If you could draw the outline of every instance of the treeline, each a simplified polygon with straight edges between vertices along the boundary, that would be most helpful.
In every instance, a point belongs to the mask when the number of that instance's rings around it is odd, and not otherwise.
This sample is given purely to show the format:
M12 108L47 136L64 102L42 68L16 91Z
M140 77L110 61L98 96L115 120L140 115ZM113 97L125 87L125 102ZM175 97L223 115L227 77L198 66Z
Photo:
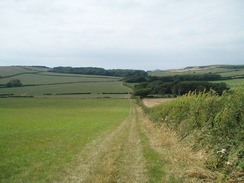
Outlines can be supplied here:
M125 82L132 83L138 83L148 81L146 82L161 81L166 82L183 81L214 81L226 79L220 76L222 75L216 74L185 74L187 75L182 75L168 76L164 76L160 77L156 76L146 76L148 77L138 76L128 77L124 79Z
M146 76L148 75L147 72L146 72L142 70L138 70L122 69L115 69L107 70L103 68L91 67L74 67L76 68L70 67L55 67L52 69L48 71L50 72L63 73L76 74L93 75L111 76L122 77L142 76Z
M149 76L145 77L139 76L125 78L124 81L130 83L139 83L135 86L133 94L136 96L144 97L157 95L158 96L169 95L173 96L182 95L187 93L190 91L202 92L203 91L207 92L211 90L211 89L215 90L218 94L222 94L224 90L228 90L229 89L226 83L220 82L222 83L213 83L208 81L210 81L221 80L222 78L220 75L216 74L196 74L192 75L185 75L167 76L163 77Z
M194 91L199 92L206 91L207 93L211 89L215 90L218 94L222 94L224 90L228 90L229 89L226 84L227 83L220 82L222 83L211 83L207 81L195 81L169 82L156 81L152 82L147 82L136 85L133 94L136 96L145 97L149 95L153 96L154 95L166 95L166 94L175 96L180 95L186 94L190 91Z

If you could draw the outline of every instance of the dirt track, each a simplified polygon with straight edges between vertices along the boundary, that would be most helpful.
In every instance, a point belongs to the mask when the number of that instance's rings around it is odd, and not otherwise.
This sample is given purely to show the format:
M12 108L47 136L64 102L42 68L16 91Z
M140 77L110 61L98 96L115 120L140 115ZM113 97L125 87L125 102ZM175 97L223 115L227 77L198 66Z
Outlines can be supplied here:
M155 98L151 99L143 99L143 102L145 106L150 107L154 107L154 106L162 103L165 102L175 99L173 98Z
M66 175L55 182L84 183L116 183L114 182L123 183L164 182L170 182L173 180L177 182L202 182L202 178L207 182L214 177L208 172L201 168L202 166L203 155L193 154L189 148L182 147L178 145L174 134L169 131L160 128L156 128L137 106L133 102L130 116L120 124L120 126L109 134L105 134L86 146L77 158L78 166L76 167L69 168ZM178 148L182 148L186 150L188 154L184 154L184 159L181 155L181 149ZM153 172L161 172L158 176Z
M78 182L91 183L91 182L95 183L102 182L106 183L113 182L138 182L142 183L147 181L145 165L145 161L142 152L142 147L140 139L138 135L138 128L136 122L136 113L135 108L132 108L130 117L122 122L118 128L109 134L103 136L98 139L90 144L88 144L80 155L78 160L80 165L79 166L69 170L69 174L62 182L72 182L76 183Z

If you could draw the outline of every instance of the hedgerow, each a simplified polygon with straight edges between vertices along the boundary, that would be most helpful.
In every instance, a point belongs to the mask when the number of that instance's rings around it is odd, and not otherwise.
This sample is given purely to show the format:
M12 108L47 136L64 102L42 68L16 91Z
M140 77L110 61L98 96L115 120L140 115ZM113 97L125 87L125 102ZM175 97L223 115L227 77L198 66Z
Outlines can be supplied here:
M153 108L148 111L151 117L155 122L166 123L171 128L177 131L180 139L191 139L194 148L204 148L212 150L212 154L206 163L207 167L213 170L220 170L225 173L240 172L244 170L244 163L243 159L244 153L243 147L244 135L244 87L240 87L235 90L236 91L224 92L220 97L216 92L212 90L206 93L204 92L191 92L174 100L166 102Z

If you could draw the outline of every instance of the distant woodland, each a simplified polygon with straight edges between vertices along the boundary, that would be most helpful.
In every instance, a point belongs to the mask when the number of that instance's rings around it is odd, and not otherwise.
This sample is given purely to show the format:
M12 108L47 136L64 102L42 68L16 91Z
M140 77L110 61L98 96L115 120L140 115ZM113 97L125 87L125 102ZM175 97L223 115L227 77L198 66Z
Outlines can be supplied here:
M223 91L229 89L227 85L223 82L219 83L212 83L208 81L217 81L225 79L221 77L221 75L213 73L199 74L192 74L169 76L160 76L162 77L154 76L148 76L148 73L142 70L113 69L107 70L103 68L91 67L55 67L52 69L48 71L50 72L63 73L76 74L95 75L110 76L123 77L124 83L136 83L133 94L136 96L145 97L152 96L167 95L174 96L186 94L190 91L194 91L198 92L203 91L208 91L211 89L215 90L217 93L222 94Z
M111 76L122 77L142 76L146 76L148 75L147 72L146 72L142 70L138 70L122 69L115 69L107 70L103 68L91 67L55 67L48 72L64 73L75 74L93 75Z
M229 90L228 86L224 82L216 83L208 82L211 81L218 81L223 79L220 75L216 74L189 74L187 75L180 75L160 77L154 76L146 76L148 77L137 76L124 78L125 82L130 83L137 83L134 88L134 95L137 96L143 97L152 96L159 96L168 95L173 96L182 95L187 93L190 91L194 91L198 92L205 91L210 91L211 89L215 90L218 94L222 94L224 90Z

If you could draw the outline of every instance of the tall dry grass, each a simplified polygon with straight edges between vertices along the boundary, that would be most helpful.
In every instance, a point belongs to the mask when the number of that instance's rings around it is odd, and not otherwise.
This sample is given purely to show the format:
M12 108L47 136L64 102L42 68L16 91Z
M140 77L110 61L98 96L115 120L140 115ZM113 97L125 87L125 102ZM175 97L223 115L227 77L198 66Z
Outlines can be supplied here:
M168 128L177 132L177 138L186 142L190 142L192 148L198 149L208 149L210 155L206 161L206 166L212 171L218 170L225 175L229 175L230 179L232 179L235 173L237 177L242 175L241 173L244 169L244 152L243 145L244 135L243 131L244 127L244 87L240 87L231 92L224 92L222 96L219 96L216 92L212 91L205 93L203 92L199 93L191 92L186 95L179 97L175 100L166 102L151 109L146 110L150 115L151 119L158 123L162 123ZM169 140L165 140L166 144L167 144ZM188 151L186 150L181 152L184 153ZM175 159L176 162L181 160ZM220 152L224 149L224 153Z

